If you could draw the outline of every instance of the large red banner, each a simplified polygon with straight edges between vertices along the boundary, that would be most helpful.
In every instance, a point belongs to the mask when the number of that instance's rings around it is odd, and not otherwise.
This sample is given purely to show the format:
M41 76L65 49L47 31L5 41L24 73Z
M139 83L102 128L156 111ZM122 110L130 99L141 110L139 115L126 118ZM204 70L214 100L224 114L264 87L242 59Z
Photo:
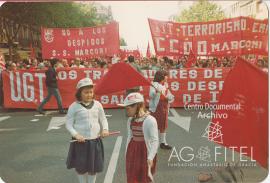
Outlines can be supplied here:
M156 54L160 56L171 56L188 55L191 49L196 55L215 56L233 55L238 56L244 54L251 54L268 55L268 19L262 20L258 20L246 17L238 17L236 18L226 19L219 21L184 23L178 23L167 21L163 21L148 19Z
M194 104L217 103L223 87L224 80L230 70L229 68L198 69L191 69L169 70L169 80L168 82L169 88L175 97L172 107L183 107L186 103ZM13 72L3 71L2 76L3 76L4 106L7 108L36 108L46 96L47 92L45 82L45 75L44 71L19 71ZM75 99L76 85L79 80L85 77L89 77L96 83L99 81L106 71L102 69L85 69L72 68L66 69L57 70L58 74L58 85L62 97L63 105L66 109ZM105 108L118 108L117 104L123 102L124 96L124 92L125 91L110 95L96 96L96 99L100 101ZM143 74L147 79L151 80L154 78L155 70L142 70ZM57 104L55 98L52 97L51 101L45 105L45 108L50 109L57 109ZM141 92L143 93L148 102L149 87L143 87Z
M113 55L118 53L120 48L119 35L119 26L117 22L112 22L112 23L105 25L95 27L79 28L41 28L42 44L42 56L44 59L57 58L61 59L64 58L70 59L77 58L91 58L95 57Z

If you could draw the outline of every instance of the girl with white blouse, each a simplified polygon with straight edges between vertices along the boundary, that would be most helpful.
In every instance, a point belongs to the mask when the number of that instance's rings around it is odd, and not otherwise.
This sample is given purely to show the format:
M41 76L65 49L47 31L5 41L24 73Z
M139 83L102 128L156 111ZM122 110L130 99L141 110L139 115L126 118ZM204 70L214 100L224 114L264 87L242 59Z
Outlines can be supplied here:
M71 142L68 155L66 164L68 169L75 168L79 179L79 183L95 183L96 178L96 174L103 171L104 161L104 150L102 141L101 137L109 136L108 127L108 123L102 106L100 102L94 100L94 85L91 79L85 78L78 82L76 89L77 89L76 95L77 101L73 102L69 107L67 115L66 127L72 136L73 142Z
M126 154L126 165L127 183L147 183L152 182L154 174L156 170L156 166L157 152L159 143L158 136L158 129L156 119L147 112L145 108L144 100L143 96L139 93L130 93L124 101L124 104L118 104L126 108L128 119L127 125L128 135L128 144Z

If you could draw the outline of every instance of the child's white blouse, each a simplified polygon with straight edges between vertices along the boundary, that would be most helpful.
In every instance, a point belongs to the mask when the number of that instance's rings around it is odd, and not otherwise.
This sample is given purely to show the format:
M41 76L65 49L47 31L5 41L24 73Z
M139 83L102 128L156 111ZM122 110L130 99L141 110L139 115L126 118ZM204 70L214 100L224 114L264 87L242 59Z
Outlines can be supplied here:
M91 109L88 109L84 107L78 102L77 101L72 103L69 107L68 112L66 118L66 127L73 137L77 134L79 134L86 138L91 139L95 139L99 137L101 130L108 130L108 123L105 114L104 110L101 103L95 100L94 99L94 103Z

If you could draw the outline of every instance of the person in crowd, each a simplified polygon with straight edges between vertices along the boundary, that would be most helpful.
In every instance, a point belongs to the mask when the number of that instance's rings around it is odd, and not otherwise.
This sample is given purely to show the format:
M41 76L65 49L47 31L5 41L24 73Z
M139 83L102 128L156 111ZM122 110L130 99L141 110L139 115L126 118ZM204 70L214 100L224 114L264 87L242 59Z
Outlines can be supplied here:
M66 127L75 142L71 142L66 163L68 169L74 168L78 175L79 183L95 183L96 178L96 174L102 172L104 168L104 152L103 143L101 138L109 135L109 129L107 120L105 115L104 110L100 102L94 100L94 84L90 78L84 78L79 81L76 87L76 101L72 103L69 107L68 112L66 118Z
M150 98L149 105L149 110L154 117L156 118L160 135L160 143L161 141L160 148L163 149L170 150L172 147L167 143L166 138L166 130L168 126L168 121L169 103L173 102L174 98L167 86L167 72L165 71L157 71L155 74L154 79L152 83L152 86L150 86L149 95L149 100Z
M16 63L11 63L10 70L11 71L17 71L17 67Z
M126 154L126 167L127 183L148 183L152 182L153 174L155 174L156 168L157 153L159 141L158 138L158 129L156 119L147 112L145 108L144 97L139 93L131 93L125 98L124 103L118 105L125 107L128 118L127 125L128 134Z
M50 63L50 65L48 69L45 74L46 74L46 83L48 94L46 98L44 98L44 99L38 107L37 110L40 114L45 114L43 110L43 106L49 101L52 95L54 95L57 101L59 113L61 114L65 114L67 112L63 110L62 101L60 93L58 88L57 79L57 73L55 69L55 67L57 63L58 60L56 59L52 59Z
M135 61L135 60L134 56L129 56L128 59L128 63L140 73L141 73L141 71L139 67L134 63ZM135 87L133 88L127 89L126 92L126 96L131 93L134 92L139 92L140 91L140 87Z
M73 65L70 67L81 68L85 68L84 65L81 65L81 62L79 58L76 58Z

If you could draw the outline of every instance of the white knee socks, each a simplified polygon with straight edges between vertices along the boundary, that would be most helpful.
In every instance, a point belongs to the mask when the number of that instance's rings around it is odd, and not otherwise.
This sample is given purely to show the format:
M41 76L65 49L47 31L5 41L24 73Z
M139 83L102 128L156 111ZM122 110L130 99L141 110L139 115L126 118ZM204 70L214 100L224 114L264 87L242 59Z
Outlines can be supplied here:
M87 174L78 174L79 183L87 183Z
M95 183L96 179L96 174L94 175L89 175L88 173L88 183Z
M162 143L167 144L166 139L166 133L160 133L160 143Z

